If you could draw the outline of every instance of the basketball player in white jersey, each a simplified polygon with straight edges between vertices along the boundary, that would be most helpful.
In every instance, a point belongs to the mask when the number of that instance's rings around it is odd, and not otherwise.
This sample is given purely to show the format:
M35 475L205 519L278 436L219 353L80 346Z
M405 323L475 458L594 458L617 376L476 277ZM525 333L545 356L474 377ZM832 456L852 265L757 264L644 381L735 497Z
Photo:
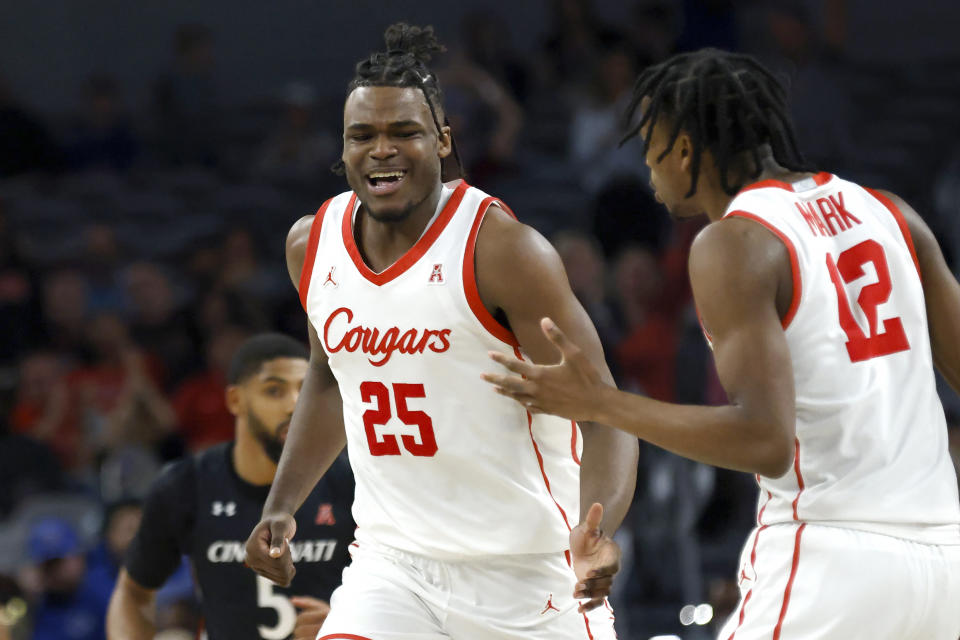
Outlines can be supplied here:
M502 392L535 411L610 424L671 451L702 462L756 474L760 489L756 528L745 545L739 576L742 601L719 635L719 639L956 640L960 634L960 507L955 476L948 453L944 414L935 390L933 361L955 389L960 389L960 291L929 229L909 206L893 194L869 190L831 174L808 172L794 142L782 85L752 58L710 50L676 56L640 75L628 116L643 113L626 137L642 134L656 195L678 219L706 213L711 222L694 241L689 262L694 298L730 404L717 407L677 406L617 391L602 379L582 351L547 318L542 327L563 355L559 366L532 366L493 356L516 375L485 375Z
M489 350L544 363L552 348L539 329L539 318L549 312L586 346L585 352L609 381L597 334L569 287L558 256L542 237L514 219L504 204L461 181L446 186L441 180L442 160L452 153L452 137L444 121L437 82L426 63L439 48L431 30L398 24L386 31L387 50L360 62L345 104L343 166L351 190L327 201L316 214L296 223L287 240L288 267L310 321L311 363L262 520L247 541L247 563L261 575L285 585L293 574L288 541L296 534L292 514L346 443L357 483L353 512L358 526L351 561L317 638L365 640L597 640L614 638L613 613L604 600L619 565L619 551L607 534L616 530L633 496L638 451L636 438L604 426L533 415L485 385L481 377Z

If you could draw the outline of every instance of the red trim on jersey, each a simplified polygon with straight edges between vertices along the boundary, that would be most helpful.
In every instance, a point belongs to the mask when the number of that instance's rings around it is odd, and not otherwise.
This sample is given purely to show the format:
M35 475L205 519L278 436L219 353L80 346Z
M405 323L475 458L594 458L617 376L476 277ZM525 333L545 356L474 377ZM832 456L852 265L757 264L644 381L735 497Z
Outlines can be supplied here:
M582 614L587 634L589 640L594 640L594 636L592 634L586 612L582 613Z
M795 521L799 521L797 508L800 497L804 488L804 483L800 468L799 456L800 444L798 438L795 438L795 451L794 468L798 484L798 492L792 504L793 508L793 517Z
M767 498L763 505L759 511L757 518L757 523L762 526L762 517L765 510L770 502L772 498L772 494L768 489L767 494ZM759 476L756 477L759 483Z
M310 229L304 262L302 267L298 285L299 298L304 309L306 311L307 296L314 266L322 223L326 210L332 199L332 197L322 204L314 216Z
M799 526L796 534L791 571L785 590L781 609L778 621L773 634L772 640L779 640L783 623L788 607L793 583L798 569L800 546L801 537L806 526L805 522Z
M520 345L512 331L511 331L498 322L485 306L480 296L476 280L475 257L476 240L483 220L490 205L495 202L509 214L515 218L511 211L494 197L488 197L482 201L478 208L473 224L468 237L464 257L462 274L463 286L468 305L478 320L490 334L505 343L515 348Z
M317 638L317 640L372 640L364 636L354 634L340 633L335 633L333 634L327 635Z
M697 308L696 303L694 306L697 319L700 326L701 330L709 345L712 350L713 340L711 334L707 330L703 322L703 320L698 308Z
M542 476L544 482L549 495L557 507L568 529L572 529L569 523L566 512L559 504L555 497L553 496L551 486L544 466L544 462L543 458L532 431L532 421L533 417L531 413L527 410L528 426L528 430L530 437L538 462ZM516 346L514 350L516 357L523 361L522 354ZM568 563L570 562L568 555Z
M571 429L572 433L571 438L571 451L572 457L574 461L577 465L581 465L581 460L577 453L578 430L578 426L576 421L571 420Z
M342 232L344 245L357 269L364 278L378 286L388 283L401 275L421 258L437 239L455 213L469 185L465 182L460 182L437 217L415 244L394 263L380 273L373 272L364 261L354 237L353 228L353 212L357 198L356 192L352 195L343 215Z
M908 225L901 211L893 201L883 194L873 189L864 187L865 190L882 204L890 211L897 223L903 236L917 270L918 274L922 281L922 276L918 259L910 230Z
M793 184L773 179L769 179L753 183L741 188L737 194L752 190L766 188L778 188L794 192ZM819 172L811 177L817 186L822 186L832 179L832 174L825 172Z
M743 624L745 616L745 609L752 595L753 589L753 584L744 597L743 601L740 606L740 612L737 626L733 631L727 640L733 640L738 630ZM760 534L769 525L763 525L757 529L750 556L751 568L754 574L754 586L756 583L756 574L755 565L757 548Z
M790 305L782 321L783 330L787 329L792 321L798 309L802 293L802 284L797 251L791 240L780 230L770 222L754 214L739 209L728 213L723 217L740 217L752 220L762 225L777 236L787 248L791 266L793 286L793 292Z

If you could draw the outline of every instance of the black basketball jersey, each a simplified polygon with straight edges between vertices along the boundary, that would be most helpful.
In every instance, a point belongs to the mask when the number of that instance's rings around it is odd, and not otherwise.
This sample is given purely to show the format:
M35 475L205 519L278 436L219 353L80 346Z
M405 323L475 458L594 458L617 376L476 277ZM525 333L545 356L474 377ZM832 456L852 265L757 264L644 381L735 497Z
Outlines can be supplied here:
M270 487L250 485L238 477L232 465L232 442L210 449L190 459L178 462L163 472L153 486L145 504L143 522L126 555L126 567L132 578L147 588L158 588L176 568L182 555L188 556L195 573L208 640L283 640L293 633L296 611L288 597L303 594L326 600L340 583L342 570L349 561L348 546L352 542L355 526L350 513L353 496L353 479L346 459L338 459L313 490L296 515L297 531L290 545L297 572L289 588L281 588L244 566L245 542L259 518Z

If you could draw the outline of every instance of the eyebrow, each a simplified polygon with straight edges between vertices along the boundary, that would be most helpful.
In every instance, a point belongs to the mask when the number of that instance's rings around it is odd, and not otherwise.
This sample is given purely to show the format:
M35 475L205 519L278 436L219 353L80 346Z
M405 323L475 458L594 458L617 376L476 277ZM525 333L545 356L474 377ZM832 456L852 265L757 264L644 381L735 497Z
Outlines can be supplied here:
M260 381L264 383L269 383L273 382L283 384L288 384L289 381L283 378L276 376L267 376L266 378L262 378Z
M388 123L388 128L402 128L415 126L422 128L424 125L417 120L406 120L396 121ZM347 130L368 129L374 128L374 125L367 123L352 123L346 127Z

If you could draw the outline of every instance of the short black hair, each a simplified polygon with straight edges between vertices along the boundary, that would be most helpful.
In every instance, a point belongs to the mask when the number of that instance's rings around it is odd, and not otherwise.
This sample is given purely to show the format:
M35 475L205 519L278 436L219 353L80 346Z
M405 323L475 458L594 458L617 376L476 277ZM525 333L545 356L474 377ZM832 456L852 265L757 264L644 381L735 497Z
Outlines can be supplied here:
M769 144L776 162L792 171L811 171L798 147L787 104L787 91L778 78L753 57L710 48L674 56L659 64L647 68L639 75L625 117L628 129L623 142L641 133L643 128L650 125L642 139L648 148L654 124L664 114L672 126L667 147L656 160L660 161L672 150L681 130L688 132L693 144L691 185L686 197L695 194L703 150L709 150L718 166L722 188L730 195L736 194L744 184L729 184L728 177L731 161L741 153L750 152L755 164L754 178L761 172L760 149ZM636 122L635 116L644 98L650 98L649 105Z
M263 364L268 361L279 358L296 358L309 359L309 351L302 343L286 335L278 333L260 333L243 342L237 349L231 360L227 378L228 384L233 385L239 384L259 372Z
M357 88L369 86L410 87L419 89L423 94L432 116L439 137L442 126L449 125L445 115L442 124L438 114L443 115L443 94L436 75L428 66L433 56L447 50L438 40L431 25L421 27L400 22L388 27L384 33L385 51L374 52L356 65L354 78L348 84L347 95ZM456 144L451 133L451 140L458 173L457 177L463 177L463 167ZM335 173L342 174L344 170L342 160L332 166Z

